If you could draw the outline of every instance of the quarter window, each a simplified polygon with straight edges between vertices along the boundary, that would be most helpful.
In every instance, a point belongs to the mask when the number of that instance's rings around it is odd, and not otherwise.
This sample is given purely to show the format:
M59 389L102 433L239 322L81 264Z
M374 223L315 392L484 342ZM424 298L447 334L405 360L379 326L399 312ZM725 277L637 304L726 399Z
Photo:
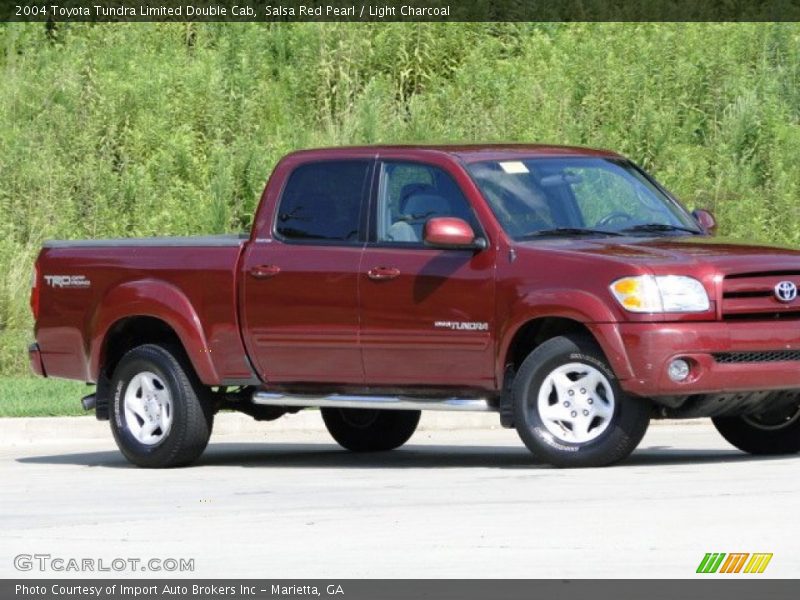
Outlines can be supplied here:
M280 201L275 229L278 235L289 240L307 241L356 242L359 238L361 207L370 166L370 161L353 160L349 161L329 161L302 165L295 170L289 178Z

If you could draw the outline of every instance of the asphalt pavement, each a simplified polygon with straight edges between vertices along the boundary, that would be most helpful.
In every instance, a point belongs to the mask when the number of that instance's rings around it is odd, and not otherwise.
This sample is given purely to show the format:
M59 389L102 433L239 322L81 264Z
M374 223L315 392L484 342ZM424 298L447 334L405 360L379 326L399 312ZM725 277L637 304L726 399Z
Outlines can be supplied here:
M38 437L36 420L4 421L2 432L26 427L29 435L7 435L0 442L0 577L83 576L132 576L141 566L101 572L40 571L34 559L32 571L19 571L13 566L18 555L44 554L56 559L94 560L94 568L110 567L114 560L193 560L194 572L148 572L146 576L295 578L390 577L454 578L469 577L571 578L691 577L706 552L767 552L775 555L762 577L798 577L800 573L800 457L755 458L731 448L706 421L652 425L639 450L621 465L603 469L559 470L534 462L513 431L484 427L445 428L438 425L422 429L402 449L380 455L355 455L339 449L319 427L291 429L264 422L257 429L221 427L199 464L191 468L157 471L131 468L117 451L105 423L79 421L98 435L74 435L81 427L64 427L63 435L45 431Z

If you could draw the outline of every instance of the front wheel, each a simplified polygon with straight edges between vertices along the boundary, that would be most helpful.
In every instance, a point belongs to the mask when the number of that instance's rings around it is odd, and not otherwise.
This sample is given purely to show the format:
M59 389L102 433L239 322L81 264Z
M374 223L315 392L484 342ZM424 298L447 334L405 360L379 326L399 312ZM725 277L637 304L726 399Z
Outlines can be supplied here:
M584 336L560 336L544 342L529 355L520 367L512 387L515 426L523 442L535 456L557 467L594 467L612 464L629 456L643 438L649 424L650 406L647 400L628 396L619 385L601 350L592 339Z
M113 394L111 421L112 432L119 449L130 462L140 467L159 468L185 466L195 461L203 452L209 439L213 423L213 411L209 390L199 381L179 348L147 344L133 349L123 356L114 372L111 383Z
M346 449L356 452L365 452L388 451L401 446L410 439L417 427L421 415L421 411L336 408L326 407L321 409L322 416L327 429L337 443Z
M800 403L757 414L737 417L717 417L712 419L714 426L727 441L737 448L745 452L756 455L770 455L793 454L800 452Z

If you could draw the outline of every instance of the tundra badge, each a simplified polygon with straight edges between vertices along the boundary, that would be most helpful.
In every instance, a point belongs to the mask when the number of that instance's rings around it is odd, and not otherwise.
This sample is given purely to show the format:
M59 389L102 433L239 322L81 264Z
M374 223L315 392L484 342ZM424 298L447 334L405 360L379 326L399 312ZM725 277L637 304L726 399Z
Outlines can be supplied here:
M448 329L455 331L489 331L489 324L485 322L466 322L444 321L437 321L433 323L435 328Z

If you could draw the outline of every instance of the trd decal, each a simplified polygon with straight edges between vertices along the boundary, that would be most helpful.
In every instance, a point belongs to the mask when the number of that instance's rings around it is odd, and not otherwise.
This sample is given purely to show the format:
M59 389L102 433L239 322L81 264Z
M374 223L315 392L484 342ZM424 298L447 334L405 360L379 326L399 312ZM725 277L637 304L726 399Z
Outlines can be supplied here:
M43 277L47 285L56 288L87 288L91 286L91 281L83 275L44 275Z

